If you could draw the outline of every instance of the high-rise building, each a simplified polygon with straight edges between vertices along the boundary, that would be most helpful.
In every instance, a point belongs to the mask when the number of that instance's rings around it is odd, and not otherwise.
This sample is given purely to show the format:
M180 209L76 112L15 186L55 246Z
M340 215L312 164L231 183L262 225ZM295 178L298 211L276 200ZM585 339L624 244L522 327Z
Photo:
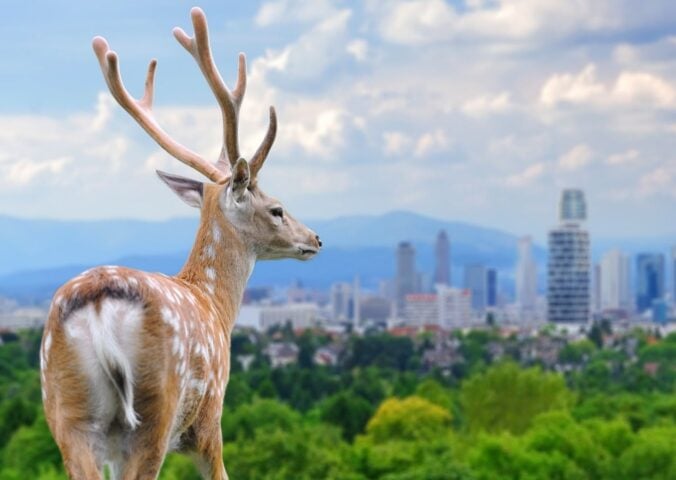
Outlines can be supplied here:
M636 269L637 299L637 308L640 313L652 308L654 301L663 299L665 291L665 259L663 254L657 253L642 253L637 256Z
M396 300L399 313L403 313L405 305L405 298L407 294L416 293L417 276L415 262L415 250L413 246L410 242L401 242L398 246L396 255L397 259L396 278Z
M535 309L537 300L537 267L532 255L532 241L530 236L526 236L519 239L518 244L518 261L516 269L516 302L519 309L523 312L531 312Z
M672 301L675 305L676 303L676 246L673 246L672 249L671 253L672 267Z
M331 311L333 320L345 321L352 317L352 289L350 284L342 282L331 285L330 294Z
M601 270L600 279L600 306L601 310L622 310L627 311L631 310L632 305L630 281L630 262L629 257L619 250L611 250L603 255L600 265Z
M586 204L583 191L578 189L565 189L562 193L561 201L559 207L561 222L584 222L586 219Z
M438 233L435 248L435 265L434 284L451 285L450 254L450 245L447 234L445 230L442 230Z
M601 292L602 272L601 265L598 263L593 264L592 283L591 297L592 313L601 311Z
M548 318L550 322L571 323L587 323L590 317L590 258L589 235L583 224L586 217L586 206L582 190L563 190L560 207L560 225L549 232L548 289Z
M489 268L486 273L486 305L489 307L493 307L497 306L498 294L498 281L497 270L493 268Z
M360 279L358 275L356 275L353 282L353 313L352 317L353 325L358 326L361 324L361 292Z
M472 308L476 311L482 311L486 308L487 294L487 283L486 266L479 264L471 264L465 266L464 273L464 288L470 291L472 296L471 300Z

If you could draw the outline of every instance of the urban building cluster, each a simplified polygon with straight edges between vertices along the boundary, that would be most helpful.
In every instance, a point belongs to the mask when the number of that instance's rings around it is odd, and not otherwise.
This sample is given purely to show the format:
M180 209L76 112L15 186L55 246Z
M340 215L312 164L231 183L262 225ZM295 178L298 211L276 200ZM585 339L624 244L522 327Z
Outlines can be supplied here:
M673 326L676 280L671 295L667 290L667 268L672 269L671 278L676 279L676 245L667 260L665 252L645 252L632 256L618 249L603 252L597 264L592 262L590 236L586 227L587 207L584 193L577 189L565 189L560 197L558 224L548 232L548 259L545 271L538 272L538 264L533 253L533 239L529 236L520 237L515 245L516 261L513 267L500 270L493 265L475 262L460 263L453 270L452 239L445 230L439 231L434 242L434 265L432 271L420 271L417 264L415 244L403 240L396 246L394 278L382 279L377 289L362 289L358 275L352 281L335 283L326 291L308 289L298 282L283 290L260 287L247 288L237 325L263 332L275 326L290 324L293 329L321 328L330 331L360 333L369 330L411 331L432 330L446 331L493 325L531 329L550 323L564 330L579 330L598 320L608 320L619 326ZM0 298L0 329L9 330L40 327L47 312L39 308L20 306L9 300ZM460 273L459 278L451 278L454 270Z
M489 264L472 262L459 266L460 278L452 279L451 239L446 231L439 231L434 244L434 269L428 273L419 271L416 260L416 248L412 242L402 241L395 247L395 277L382 280L376 292L360 288L359 276L351 282L334 283L328 292L305 291L299 284L289 289L286 301L272 301L270 293L252 295L252 300L243 306L238 324L263 331L273 325L289 323L296 329L319 327L326 329L359 332L374 328L387 329L447 330L473 328L490 324L502 326L531 328L550 323L563 330L576 331L590 326L592 322L606 319L618 326L663 326L673 319L676 290L670 295L666 287L667 260L662 252L639 253L634 258L618 249L604 252L596 264L592 262L590 236L586 227L587 207L584 192L576 188L562 191L557 225L548 232L548 260L544 271L539 272L530 235L519 238L516 244L516 262L513 268L501 271ZM503 292L499 280L502 275L513 284L513 292ZM676 246L669 259L676 279Z

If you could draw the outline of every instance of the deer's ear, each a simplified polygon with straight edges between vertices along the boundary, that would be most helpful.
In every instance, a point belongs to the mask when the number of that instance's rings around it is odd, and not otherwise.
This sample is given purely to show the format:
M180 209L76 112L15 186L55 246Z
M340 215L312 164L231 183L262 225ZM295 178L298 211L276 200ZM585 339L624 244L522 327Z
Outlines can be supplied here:
M243 158L239 158L233 167L231 184L232 192L236 201L239 202L243 197L250 183L250 170L248 162Z
M203 195L204 185L202 182L156 170L156 172L162 181L168 185L185 203L193 207L200 208L203 201Z

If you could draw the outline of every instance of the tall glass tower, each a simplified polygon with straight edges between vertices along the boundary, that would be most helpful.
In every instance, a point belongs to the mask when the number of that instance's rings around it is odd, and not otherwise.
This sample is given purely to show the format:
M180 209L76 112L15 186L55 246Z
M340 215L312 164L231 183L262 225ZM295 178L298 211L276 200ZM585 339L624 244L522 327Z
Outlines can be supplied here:
M485 310L487 301L487 280L486 267L481 264L471 264L464 267L464 288L471 291L472 298L471 300L472 308L476 311L482 312L481 311Z
M398 311L403 313L405 304L405 297L408 294L417 292L416 283L417 278L415 262L415 250L413 246L410 242L400 242L397 249L396 256L397 261L396 276L396 295Z
M637 291L637 309L641 313L653 307L653 302L664 297L665 289L665 259L663 254L659 253L642 253L637 256L636 269Z
M583 191L576 189L569 189L562 192L561 201L559 207L560 224L549 232L548 289L548 318L550 322L567 323L587 323L590 317L590 255L589 232L583 227L586 219L586 204Z
M537 266L532 255L532 240L530 236L526 236L519 239L518 244L518 262L516 268L516 300L521 312L534 311L537 300Z
M447 234L445 230L441 230L438 234L435 247L435 267L434 284L450 285L451 281L450 270L450 246Z

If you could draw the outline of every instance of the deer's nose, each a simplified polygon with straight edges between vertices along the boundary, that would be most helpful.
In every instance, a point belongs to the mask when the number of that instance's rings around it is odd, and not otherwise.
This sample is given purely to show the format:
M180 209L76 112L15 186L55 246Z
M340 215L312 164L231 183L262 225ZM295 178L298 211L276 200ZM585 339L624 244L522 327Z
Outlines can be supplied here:
M316 240L319 247L322 247L322 241L321 241L319 236L317 235L315 235L315 240Z

